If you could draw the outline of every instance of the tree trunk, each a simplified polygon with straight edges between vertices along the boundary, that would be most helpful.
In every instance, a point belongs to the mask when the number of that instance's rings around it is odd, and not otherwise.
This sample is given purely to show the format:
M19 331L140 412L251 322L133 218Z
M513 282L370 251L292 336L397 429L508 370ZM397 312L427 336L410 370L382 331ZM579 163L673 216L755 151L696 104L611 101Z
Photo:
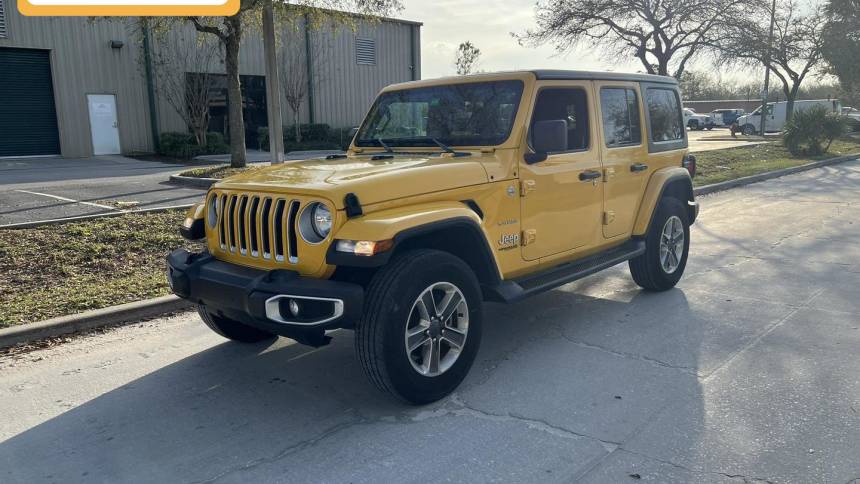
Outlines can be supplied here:
M295 138L297 143L301 143L302 139L301 138L301 128L299 112L299 108L298 107L293 110L294 115Z
M790 121L793 115L794 106L797 95L800 87L799 83L796 83L789 92L786 92L786 124Z
M225 53L225 66L227 81L227 93L231 158L231 167L236 168L245 167L247 164L242 96L239 74L239 60L240 30L234 30L231 35L224 39ZM241 29L238 21L233 29Z

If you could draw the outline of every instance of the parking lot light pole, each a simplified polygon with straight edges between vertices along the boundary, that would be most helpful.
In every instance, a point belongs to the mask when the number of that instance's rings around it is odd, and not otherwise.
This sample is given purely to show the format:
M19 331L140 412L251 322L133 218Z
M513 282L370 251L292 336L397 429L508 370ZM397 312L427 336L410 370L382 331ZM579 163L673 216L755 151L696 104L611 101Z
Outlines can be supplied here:
M763 138L765 133L767 110L767 105L769 85L770 69L771 51L772 47L775 22L775 16L776 0L773 0L772 5L769 32L768 41L765 53L765 70L764 87L762 93L762 102L760 122L760 133Z
M277 61L277 56L274 23L273 0L267 0L262 11L262 19L266 80L266 93L270 158L272 164L284 163L284 150L280 88L280 82Z

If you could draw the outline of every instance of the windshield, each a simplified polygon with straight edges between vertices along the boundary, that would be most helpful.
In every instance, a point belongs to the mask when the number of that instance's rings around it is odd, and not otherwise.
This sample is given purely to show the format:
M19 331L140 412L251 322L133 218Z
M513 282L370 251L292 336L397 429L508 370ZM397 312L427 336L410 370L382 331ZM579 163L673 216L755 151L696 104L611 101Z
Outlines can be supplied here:
M356 146L428 146L437 147L440 143L451 146L491 146L503 143L509 136L519 104L523 88L523 82L518 80L456 84L401 90L383 93L376 101L356 137Z

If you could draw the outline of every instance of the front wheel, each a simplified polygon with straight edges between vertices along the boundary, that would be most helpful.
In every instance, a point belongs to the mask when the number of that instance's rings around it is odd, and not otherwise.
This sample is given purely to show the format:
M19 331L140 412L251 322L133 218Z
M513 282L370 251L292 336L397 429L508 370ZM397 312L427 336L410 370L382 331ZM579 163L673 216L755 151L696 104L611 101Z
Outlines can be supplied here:
M629 261L630 272L635 282L644 289L655 291L665 291L675 286L682 276L686 265L689 247L689 228L688 213L682 202L676 198L668 197L661 200L658 206L653 220L646 237L646 248L645 253Z
M400 254L375 275L367 290L364 313L356 328L355 341L356 353L367 376L380 389L412 404L424 404L439 400L453 391L464 379L476 356L481 340L482 300L478 279L464 261L448 253L434 250L419 249Z
M747 136L755 135L756 131L755 127L751 124L745 124L742 129L742 133Z

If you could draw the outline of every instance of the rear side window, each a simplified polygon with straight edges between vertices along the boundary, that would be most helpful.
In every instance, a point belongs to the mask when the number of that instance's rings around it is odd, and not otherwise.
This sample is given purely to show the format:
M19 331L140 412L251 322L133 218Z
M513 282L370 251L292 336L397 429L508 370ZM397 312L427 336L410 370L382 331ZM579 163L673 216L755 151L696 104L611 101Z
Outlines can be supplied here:
M601 93L601 106L604 135L607 147L617 147L641 144L641 127L636 90L624 88L602 88Z
M646 98L649 113L650 133L650 139L654 142L660 142L683 139L684 135L683 123L679 100L677 94L674 90L657 88L647 89Z
M532 128L538 121L563 120L567 123L568 137L567 151L587 150L589 146L589 120L587 94L583 88L544 88L539 91L531 123Z

